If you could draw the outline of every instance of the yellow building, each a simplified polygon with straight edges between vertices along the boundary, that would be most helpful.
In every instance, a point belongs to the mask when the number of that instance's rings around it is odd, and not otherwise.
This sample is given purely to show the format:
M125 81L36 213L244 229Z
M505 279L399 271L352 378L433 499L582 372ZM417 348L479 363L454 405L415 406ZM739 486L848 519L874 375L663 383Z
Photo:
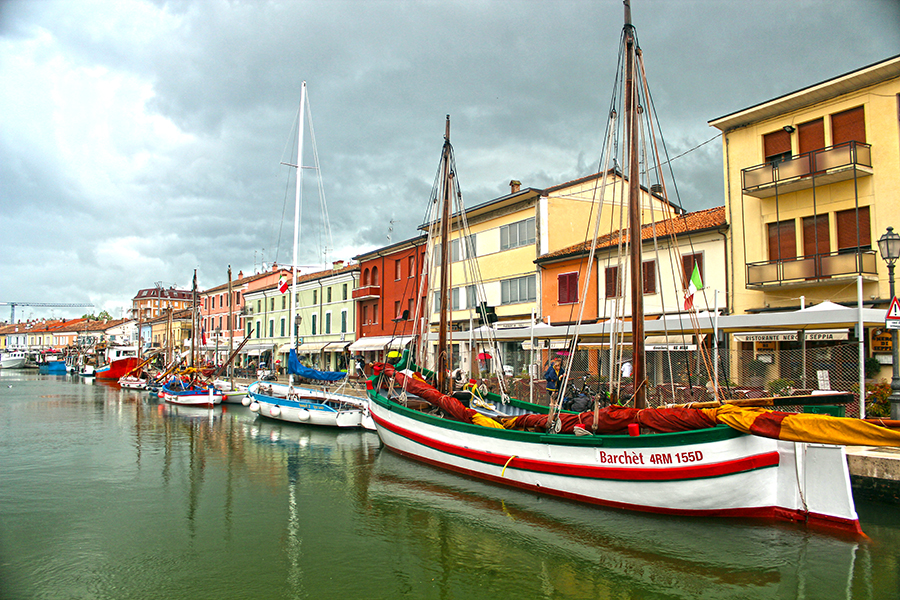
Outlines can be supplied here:
M900 55L710 121L711 125L723 131L726 207L730 230L732 307L737 313L769 308L799 307L801 295L807 302L857 302L856 277L863 275L865 300L885 300L888 296L887 269L877 254L877 238L890 226L900 227L900 206L897 194L900 189L900 149L898 129L898 99L900 92Z
M722 132L726 211L729 224L729 305L736 314L794 310L830 301L845 306L858 306L858 280L862 279L862 300L867 307L886 307L890 299L887 265L877 253L877 242L889 226L900 228L900 127L900 55L709 121ZM731 365L755 362L755 370L769 379L776 377L796 387L811 388L822 385L815 374L830 374L832 385L856 386L859 368L857 336L851 321L826 332L771 331L764 342L749 333L734 335L734 349L742 353ZM866 350L883 364L890 364L890 344L877 326L866 330Z

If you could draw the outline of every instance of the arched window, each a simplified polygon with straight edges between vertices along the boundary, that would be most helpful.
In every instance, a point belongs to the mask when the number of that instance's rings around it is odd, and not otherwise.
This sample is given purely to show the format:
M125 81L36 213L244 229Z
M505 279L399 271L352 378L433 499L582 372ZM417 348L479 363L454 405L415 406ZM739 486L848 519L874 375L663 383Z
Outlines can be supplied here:
M367 267L363 272L362 281L362 285L365 286L369 285L369 270Z
M377 266L372 268L372 276L371 284L374 285L379 285L378 273L378 269Z

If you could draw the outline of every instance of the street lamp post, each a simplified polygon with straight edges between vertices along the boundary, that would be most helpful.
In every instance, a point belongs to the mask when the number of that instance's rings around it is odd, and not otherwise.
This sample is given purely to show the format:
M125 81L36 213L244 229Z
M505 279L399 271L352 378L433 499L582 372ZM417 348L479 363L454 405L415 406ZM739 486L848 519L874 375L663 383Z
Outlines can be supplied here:
M878 241L879 252L888 267L890 294L892 303L895 296L894 265L900 256L900 235L894 232L892 227L887 227L887 232L880 237ZM890 413L891 419L900 419L900 348L898 348L898 329L891 329L892 351L892 370L891 393L889 399L891 408Z

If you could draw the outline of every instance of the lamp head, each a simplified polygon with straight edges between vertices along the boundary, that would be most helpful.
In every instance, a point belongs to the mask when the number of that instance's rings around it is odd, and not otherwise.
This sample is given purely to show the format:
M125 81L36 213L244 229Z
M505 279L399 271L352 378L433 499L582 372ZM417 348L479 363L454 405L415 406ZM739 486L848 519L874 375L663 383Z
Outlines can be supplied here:
M892 227L887 227L886 233L881 236L878 241L879 252L889 267L894 265L900 256L900 234L895 233Z

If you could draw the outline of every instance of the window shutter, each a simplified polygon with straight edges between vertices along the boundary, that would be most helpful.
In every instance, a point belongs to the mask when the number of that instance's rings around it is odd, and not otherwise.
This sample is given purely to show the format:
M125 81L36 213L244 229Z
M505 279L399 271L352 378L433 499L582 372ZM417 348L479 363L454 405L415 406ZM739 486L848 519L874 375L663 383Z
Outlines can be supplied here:
M837 233L838 241L838 250L855 249L858 247L866 248L871 247L870 220L869 210L868 206L858 208L858 222L857 219L857 210L853 209L836 212Z
M568 304L578 302L578 296L577 290L578 282L578 272L574 273L566 273L558 275L558 304Z
M837 145L851 141L856 141L862 143L866 143L865 127L864 108L861 106L831 116L832 124L832 141L833 145Z
M796 257L796 238L794 221L783 221L779 223L768 223L768 235L769 257L769 261L781 261L791 259Z
M829 222L827 213L803 218L803 238L804 256L810 256L817 254L827 254L830 250Z
M609 298L618 296L618 278L618 267L607 267L605 271L605 297Z
M798 125L799 145L799 153L803 154L824 148L825 147L824 120L822 118Z
M656 261L648 261L643 263L643 294L656 294Z
M790 134L783 129L764 135L764 149L766 161L770 161L773 157L777 157L783 154L791 155L791 143Z

